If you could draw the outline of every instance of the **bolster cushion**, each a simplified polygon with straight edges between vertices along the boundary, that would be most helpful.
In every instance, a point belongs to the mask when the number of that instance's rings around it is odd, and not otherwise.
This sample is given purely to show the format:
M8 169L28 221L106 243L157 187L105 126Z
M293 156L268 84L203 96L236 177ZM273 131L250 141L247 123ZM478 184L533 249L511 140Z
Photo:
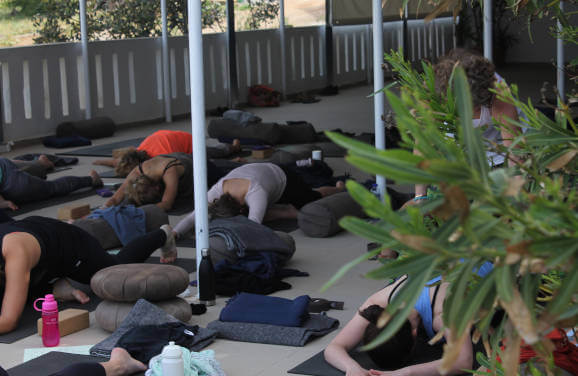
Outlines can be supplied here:
M211 255L211 259L214 265L222 260L226 260L233 264L238 261L238 257L235 251L229 251L223 238L219 236L214 236L209 238L209 243ZM286 263L291 258L295 251L295 242L292 236L287 233L279 231L274 231L289 247L288 253L275 253L282 264Z
M96 309L95 314L95 318L98 326L107 331L114 332L120 325L134 306L134 302L126 303L109 301L105 300L100 303ZM156 302L154 304L165 311L165 312L183 322L188 322L192 316L191 306L184 299L178 298L173 298L164 301Z
M308 204L302 207L298 214L298 223L301 230L307 235L311 237L327 237L336 234L342 230L338 223L341 218L346 215L350 215L360 217L365 217L365 213L359 204L350 196L348 192L342 192L328 196Z
M281 141L285 144L292 144L311 143L316 141L317 135L315 130L312 124L305 122L301 122L297 123L293 123L285 125L280 125L281 137Z
M112 227L108 223L107 221L101 218L91 219L87 218L75 220L73 224L83 229L96 238L104 249L112 249L122 247L122 244ZM159 228L163 225L169 223L168 214L163 210L154 204L150 204L139 207L145 212L146 220L146 231L150 232Z
M99 117L91 119L59 123L56 129L56 137L80 136L92 139L107 137L113 136L116 129L116 126L113 120L107 117Z
M211 120L208 126L208 133L210 138L238 138L253 139L261 141L267 144L275 145L282 141L280 128L279 124L273 123L262 123L250 124L243 126L232 120L220 118Z
M92 277L90 285L95 294L103 299L120 302L133 302L141 298L151 301L159 301L173 298L185 290L189 283L189 275L183 268L172 265L144 264L121 264L105 268L99 271Z

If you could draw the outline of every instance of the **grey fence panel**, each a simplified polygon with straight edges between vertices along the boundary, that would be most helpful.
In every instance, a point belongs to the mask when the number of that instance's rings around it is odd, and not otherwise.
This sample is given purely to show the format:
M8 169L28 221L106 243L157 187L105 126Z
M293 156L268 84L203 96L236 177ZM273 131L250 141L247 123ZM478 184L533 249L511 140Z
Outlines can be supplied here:
M308 28L288 28L286 31L286 72L287 94L291 94L299 92L322 88L327 84L326 80L325 63L324 34L322 27L310 27Z

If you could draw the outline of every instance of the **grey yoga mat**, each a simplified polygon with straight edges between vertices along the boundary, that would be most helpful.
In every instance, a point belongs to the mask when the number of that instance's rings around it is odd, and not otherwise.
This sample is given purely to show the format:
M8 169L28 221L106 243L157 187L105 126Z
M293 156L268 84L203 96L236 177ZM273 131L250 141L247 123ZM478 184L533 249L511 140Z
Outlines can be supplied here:
M140 137L138 138L130 139L107 144L98 145L94 146L86 147L69 151L57 153L59 155L85 156L108 157L112 157L112 150L128 147L138 147L145 137Z
M57 206L72 201L89 197L96 194L96 190L92 188L84 188L62 196L55 196L44 200L31 202L20 205L18 210L9 212L10 216L14 217L15 216L25 214L35 210L43 209L48 207Z
M67 366L81 362L102 362L108 359L86 355L73 354L61 352L50 352L39 357L7 370L10 376L43 376L52 374L61 370ZM133 374L139 376L144 375L144 372Z
M321 351L297 366L287 371L288 373L305 375L324 376L343 376L345 373L335 368L325 361L323 351ZM360 365L366 369L374 368L377 369L377 367L365 353L359 352L351 353L352 358L357 361Z

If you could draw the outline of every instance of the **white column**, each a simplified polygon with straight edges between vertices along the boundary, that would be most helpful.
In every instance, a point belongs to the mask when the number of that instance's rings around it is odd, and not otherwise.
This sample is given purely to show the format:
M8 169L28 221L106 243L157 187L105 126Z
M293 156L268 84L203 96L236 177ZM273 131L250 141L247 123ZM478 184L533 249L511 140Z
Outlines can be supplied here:
M559 97L562 102L565 102L565 80L564 73L565 57L563 41L561 38L557 38L557 88L559 92ZM564 13L564 1L560 1L559 5L561 13ZM558 32L562 32L562 25L558 20L557 24Z
M172 122L171 100L170 91L170 80L169 76L170 72L169 63L168 37L167 24L167 11L166 0L161 0L161 7L162 29L162 54L163 88L163 92L165 112L165 122Z
M383 117L384 115L384 93L381 91L384 87L384 75L382 67L384 60L383 37L383 20L381 4L381 0L372 0L373 30L373 55L374 85L374 114L375 140L375 145L377 149L385 150L385 133ZM386 183L385 177L377 175L376 179L380 196L382 199L385 197Z
M493 52L492 47L493 43L492 28L492 0L483 0L483 37L484 55L488 60L493 61Z
M84 81L85 99L85 118L89 120L92 116L91 105L91 97L90 74L89 68L88 47L87 37L86 14L86 0L79 0L79 5L81 37L82 55L82 60L84 73L83 77Z
M202 257L201 250L209 247L208 228L206 162L205 123L205 103L204 90L203 67L202 31L201 22L201 3L197 0L188 0L189 59L190 63L191 115L193 147L194 189L196 246L196 253L197 271Z
M279 29L280 33L281 62L281 68L282 90L282 94L285 98L287 93L286 74L286 52L285 29L285 0L280 0L280 25Z

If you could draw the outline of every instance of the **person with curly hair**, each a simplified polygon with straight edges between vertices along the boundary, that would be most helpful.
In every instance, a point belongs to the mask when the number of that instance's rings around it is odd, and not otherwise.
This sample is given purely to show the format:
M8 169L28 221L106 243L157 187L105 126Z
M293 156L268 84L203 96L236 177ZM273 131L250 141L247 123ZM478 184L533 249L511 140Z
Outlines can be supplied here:
M490 91L499 82L504 80L496 73L494 64L484 57L463 49L455 49L440 59L434 67L436 82L436 90L441 93L445 93L449 85L455 68L459 66L465 70L472 97L474 118L473 123L474 127L483 129L483 138L488 141L509 147L517 135L512 131L497 127L497 123L508 124L507 119L518 120L518 109L514 106L498 99L495 94ZM497 166L506 162L503 155L493 151L486 151L489 163L493 166ZM426 187L422 185L416 185L415 198L426 197ZM513 165L518 159L511 155L506 163Z
M192 155L184 153L172 153L157 156L140 163L134 167L117 191L103 206L108 207L126 203L138 206L155 203L159 207L166 211L170 210L178 197L193 197L194 190L193 183L193 162ZM223 174L219 168L207 159L207 178L208 184L214 184Z
M118 177L125 177L137 166L141 163L151 158L161 155L175 153L181 153L192 154L192 137L191 133L182 131L164 130L159 130L145 138L137 148L131 147L113 150L113 159L99 160L94 161L93 164L113 167ZM239 140L234 140L232 144L219 144L213 147L207 147L207 154L209 158L224 158L229 156L234 153L239 152L241 148Z

